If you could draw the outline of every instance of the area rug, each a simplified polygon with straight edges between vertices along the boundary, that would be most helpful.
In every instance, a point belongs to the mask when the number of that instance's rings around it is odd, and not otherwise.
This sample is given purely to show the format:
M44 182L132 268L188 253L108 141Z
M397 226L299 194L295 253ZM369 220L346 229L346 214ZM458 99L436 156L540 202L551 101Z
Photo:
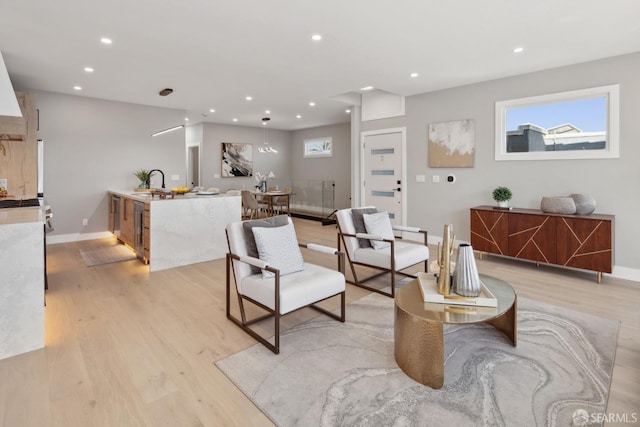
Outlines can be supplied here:
M125 246L120 244L94 249L80 249L79 251L87 266L93 266L131 260L136 259L135 254Z
M445 327L445 385L438 390L418 384L401 371L394 359L394 300L374 293L348 305L346 324L322 316L284 332L281 337L281 354L275 355L259 344L217 362L217 366L278 426L557 426L580 425L586 414L605 412L617 342L618 322L521 298L518 302L518 345L514 348L506 337L489 325L449 326Z

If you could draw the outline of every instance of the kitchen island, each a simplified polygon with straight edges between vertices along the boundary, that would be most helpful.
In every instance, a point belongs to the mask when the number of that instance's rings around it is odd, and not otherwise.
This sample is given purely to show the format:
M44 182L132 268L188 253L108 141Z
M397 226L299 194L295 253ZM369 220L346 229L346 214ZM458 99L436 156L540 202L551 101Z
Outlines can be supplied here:
M2 255L0 259L0 360L44 347L45 341L44 315L44 233L45 211L38 207L0 209L0 245Z
M109 190L110 197L118 196L121 200L144 203L145 217L142 230L138 229L133 241L142 239L146 244L141 258L149 262L151 272L186 265L223 258L228 251L225 230L227 224L241 220L241 196L186 194L164 199L145 193L139 193L128 191ZM110 213L112 208L112 203L110 203Z

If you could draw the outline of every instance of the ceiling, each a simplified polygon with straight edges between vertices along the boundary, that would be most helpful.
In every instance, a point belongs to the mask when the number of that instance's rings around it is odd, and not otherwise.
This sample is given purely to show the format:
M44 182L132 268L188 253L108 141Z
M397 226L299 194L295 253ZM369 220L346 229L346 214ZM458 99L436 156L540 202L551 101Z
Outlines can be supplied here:
M536 1L510 0L318 0L112 0L108 1L66 0L10 0L3 3L0 18L0 50L15 89L46 91L185 110L190 123L212 122L259 126L261 117L271 116L271 128L293 130L349 121L348 104L338 100L345 94L352 95L367 86L405 96L618 55L640 51L640 0L540 0ZM173 94L162 98L158 93L165 88L174 88ZM112 45L101 44L101 37L112 38ZM322 34L322 41L312 41L312 34ZM523 53L513 54L515 47L524 47ZM84 72L86 66L93 67L94 73Z

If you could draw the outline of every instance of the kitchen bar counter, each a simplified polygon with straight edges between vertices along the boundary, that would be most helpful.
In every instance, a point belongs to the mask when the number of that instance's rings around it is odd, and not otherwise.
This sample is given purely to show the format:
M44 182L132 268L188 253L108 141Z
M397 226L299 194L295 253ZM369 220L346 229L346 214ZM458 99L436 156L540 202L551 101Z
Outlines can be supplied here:
M152 197L147 193L135 193L131 191L109 190L110 193L149 204L150 221L149 228L150 242L149 255L151 272L170 268L223 258L227 251L225 228L228 223L241 220L241 197L222 195L177 195L173 198L160 199L159 197Z
M0 360L44 347L44 228L45 214L43 208L27 207L25 208L8 208L0 210L0 296Z

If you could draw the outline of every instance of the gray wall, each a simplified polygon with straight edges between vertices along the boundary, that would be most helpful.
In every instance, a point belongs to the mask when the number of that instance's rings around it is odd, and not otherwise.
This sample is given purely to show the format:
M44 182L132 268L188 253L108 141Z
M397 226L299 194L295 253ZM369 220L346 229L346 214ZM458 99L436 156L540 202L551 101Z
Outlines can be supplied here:
M202 187L216 187L224 191L228 189L253 189L257 184L256 180L252 177L215 178L215 174L221 175L221 142L228 142L253 144L253 161L254 173L258 172L262 174L275 173L275 179L268 180L269 186L276 184L281 186L291 182L292 177L290 164L291 150L291 132L269 129L267 134L269 145L278 150L278 153L259 153L258 148L264 144L264 128L208 123L203 123L203 140L201 148L201 173Z
M184 111L143 106L47 92L36 92L39 114L39 138L44 140L45 169L44 174L44 187L45 197L54 211L52 241L56 235L75 235L75 239L90 238L91 233L104 232L108 229L108 206L106 193L108 189L132 189L140 183L132 173L139 169L161 169L165 174L167 187L184 185L186 171L185 164L185 136L182 130L151 138L151 133L184 123ZM160 187L160 174L152 179L152 185ZM180 175L180 181L171 181L171 175ZM88 219L88 226L82 226L82 218Z
M335 209L347 208L351 206L350 176L351 172L351 130L350 123L343 123L334 125L306 129L292 132L291 162L294 181L315 180L335 180ZM333 145L333 156L326 158L304 158L304 140L323 137L332 137Z
M571 193L590 193L597 201L596 213L616 214L615 235L615 275L635 275L639 281L640 258L634 250L640 234L640 223L637 218L640 207L640 146L638 139L640 132L640 122L637 117L640 106L640 53L617 57L446 90L407 97L406 115L402 117L362 123L362 131L407 126L408 224L425 227L436 236L442 236L443 223L452 223L458 239L469 240L469 208L481 204L493 204L490 191L498 185L510 186L514 195L511 205L524 208L538 208L542 196L567 195ZM612 84L620 83L620 158L595 160L494 161L494 108L497 101ZM429 123L474 118L476 125L476 148L475 167L458 169L428 168L427 163L427 127ZM449 172L458 176L455 184L448 184L444 178ZM426 183L414 182L417 174L427 175ZM431 175L441 175L441 184L431 183Z

